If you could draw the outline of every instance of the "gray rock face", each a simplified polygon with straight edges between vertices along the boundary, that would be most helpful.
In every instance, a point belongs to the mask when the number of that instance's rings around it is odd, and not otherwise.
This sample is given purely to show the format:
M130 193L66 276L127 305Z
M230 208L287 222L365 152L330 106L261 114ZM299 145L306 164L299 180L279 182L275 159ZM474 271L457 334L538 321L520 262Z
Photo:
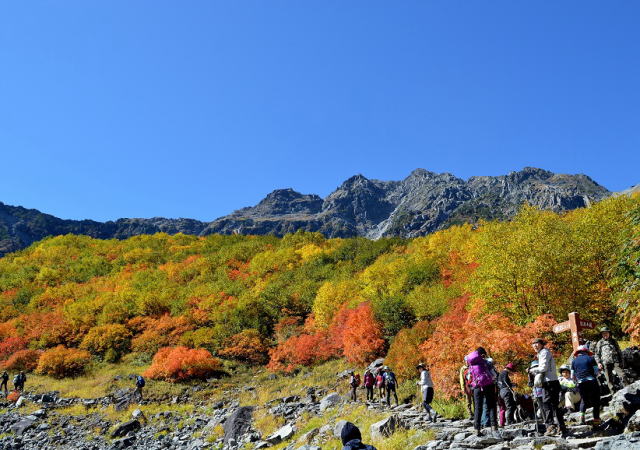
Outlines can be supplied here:
M387 437L391 436L396 430L403 427L402 423L397 415L392 415L387 418L375 423L370 427L370 431L371 439L375 441Z
M402 181L388 181L370 180L361 175L350 178L323 200L316 196L305 196L289 189L274 191L255 207L244 208L210 223L203 231L204 235L213 233L268 234L282 235L296 230L317 231L329 237L345 237L362 236L374 239L385 236L415 237L458 223L476 222L480 219L506 219L514 216L523 203L555 211L563 211L585 206L610 195L609 191L584 175L564 175L534 168L526 168L521 171L494 177L473 177L466 181L447 173L438 174L418 168Z
M615 416L622 418L628 418L640 409L640 381L637 381L616 392L611 399L609 406L609 411Z
M584 175L565 175L534 168L527 168L507 175L472 177L466 181L447 173L440 174L418 169L401 181L370 180L359 174L350 178L324 199L316 195L299 193L291 189L278 189L269 194L256 206L243 208L209 223L191 219L141 218L125 218L107 222L87 220L63 220L36 210L0 204L0 255L21 249L48 236L76 234L105 239L113 238L122 239L137 235L162 232L170 234L182 233L191 235L226 234L272 234L280 236L300 230L321 232L328 237L350 237L361 236L374 239L386 236L415 237L459 223L476 222L480 219L504 219L513 217L524 202L545 209L563 211L585 206L610 195L609 191Z
M121 437L125 436L130 433L138 430L142 427L138 420L132 420L118 425L112 433L112 437Z

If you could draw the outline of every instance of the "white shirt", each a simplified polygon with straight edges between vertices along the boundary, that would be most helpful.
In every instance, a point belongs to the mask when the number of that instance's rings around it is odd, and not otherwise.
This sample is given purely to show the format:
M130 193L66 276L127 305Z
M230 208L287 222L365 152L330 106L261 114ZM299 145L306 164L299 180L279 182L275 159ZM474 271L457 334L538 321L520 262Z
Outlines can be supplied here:
M544 374L544 381L554 381L558 380L558 378L555 361L549 349L543 347L538 353L538 360L539 366L532 372L539 374L539 373Z
M430 387L433 388L433 382L429 371L425 369L421 372L420 377L419 385L420 385L422 391L423 391Z

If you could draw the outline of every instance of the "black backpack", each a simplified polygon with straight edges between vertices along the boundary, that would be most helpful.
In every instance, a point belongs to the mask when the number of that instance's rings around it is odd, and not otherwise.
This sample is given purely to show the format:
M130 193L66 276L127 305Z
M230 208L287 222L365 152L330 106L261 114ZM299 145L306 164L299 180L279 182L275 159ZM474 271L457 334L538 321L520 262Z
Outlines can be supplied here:
M141 376L137 376L136 386L139 387L144 387L146 383L145 384L145 379Z

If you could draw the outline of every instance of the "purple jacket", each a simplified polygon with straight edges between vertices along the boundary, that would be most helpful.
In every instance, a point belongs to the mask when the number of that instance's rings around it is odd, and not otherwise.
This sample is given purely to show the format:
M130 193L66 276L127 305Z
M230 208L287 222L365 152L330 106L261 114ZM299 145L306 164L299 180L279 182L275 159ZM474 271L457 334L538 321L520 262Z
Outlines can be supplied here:
M467 361L472 378L471 383L472 387L485 387L494 384L493 374L490 366L482 356L476 351L474 351L467 356Z

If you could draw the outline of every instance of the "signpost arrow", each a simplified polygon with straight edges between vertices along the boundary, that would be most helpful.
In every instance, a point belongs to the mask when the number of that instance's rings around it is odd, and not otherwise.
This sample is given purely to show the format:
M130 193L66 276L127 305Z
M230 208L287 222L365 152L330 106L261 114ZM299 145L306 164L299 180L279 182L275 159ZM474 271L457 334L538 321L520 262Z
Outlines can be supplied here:
M596 327L593 321L580 318L578 312L573 312L568 314L569 320L561 323L556 324L553 328L553 333L558 334L568 331L571 331L572 343L575 351L580 344L580 331L584 329L592 329Z

